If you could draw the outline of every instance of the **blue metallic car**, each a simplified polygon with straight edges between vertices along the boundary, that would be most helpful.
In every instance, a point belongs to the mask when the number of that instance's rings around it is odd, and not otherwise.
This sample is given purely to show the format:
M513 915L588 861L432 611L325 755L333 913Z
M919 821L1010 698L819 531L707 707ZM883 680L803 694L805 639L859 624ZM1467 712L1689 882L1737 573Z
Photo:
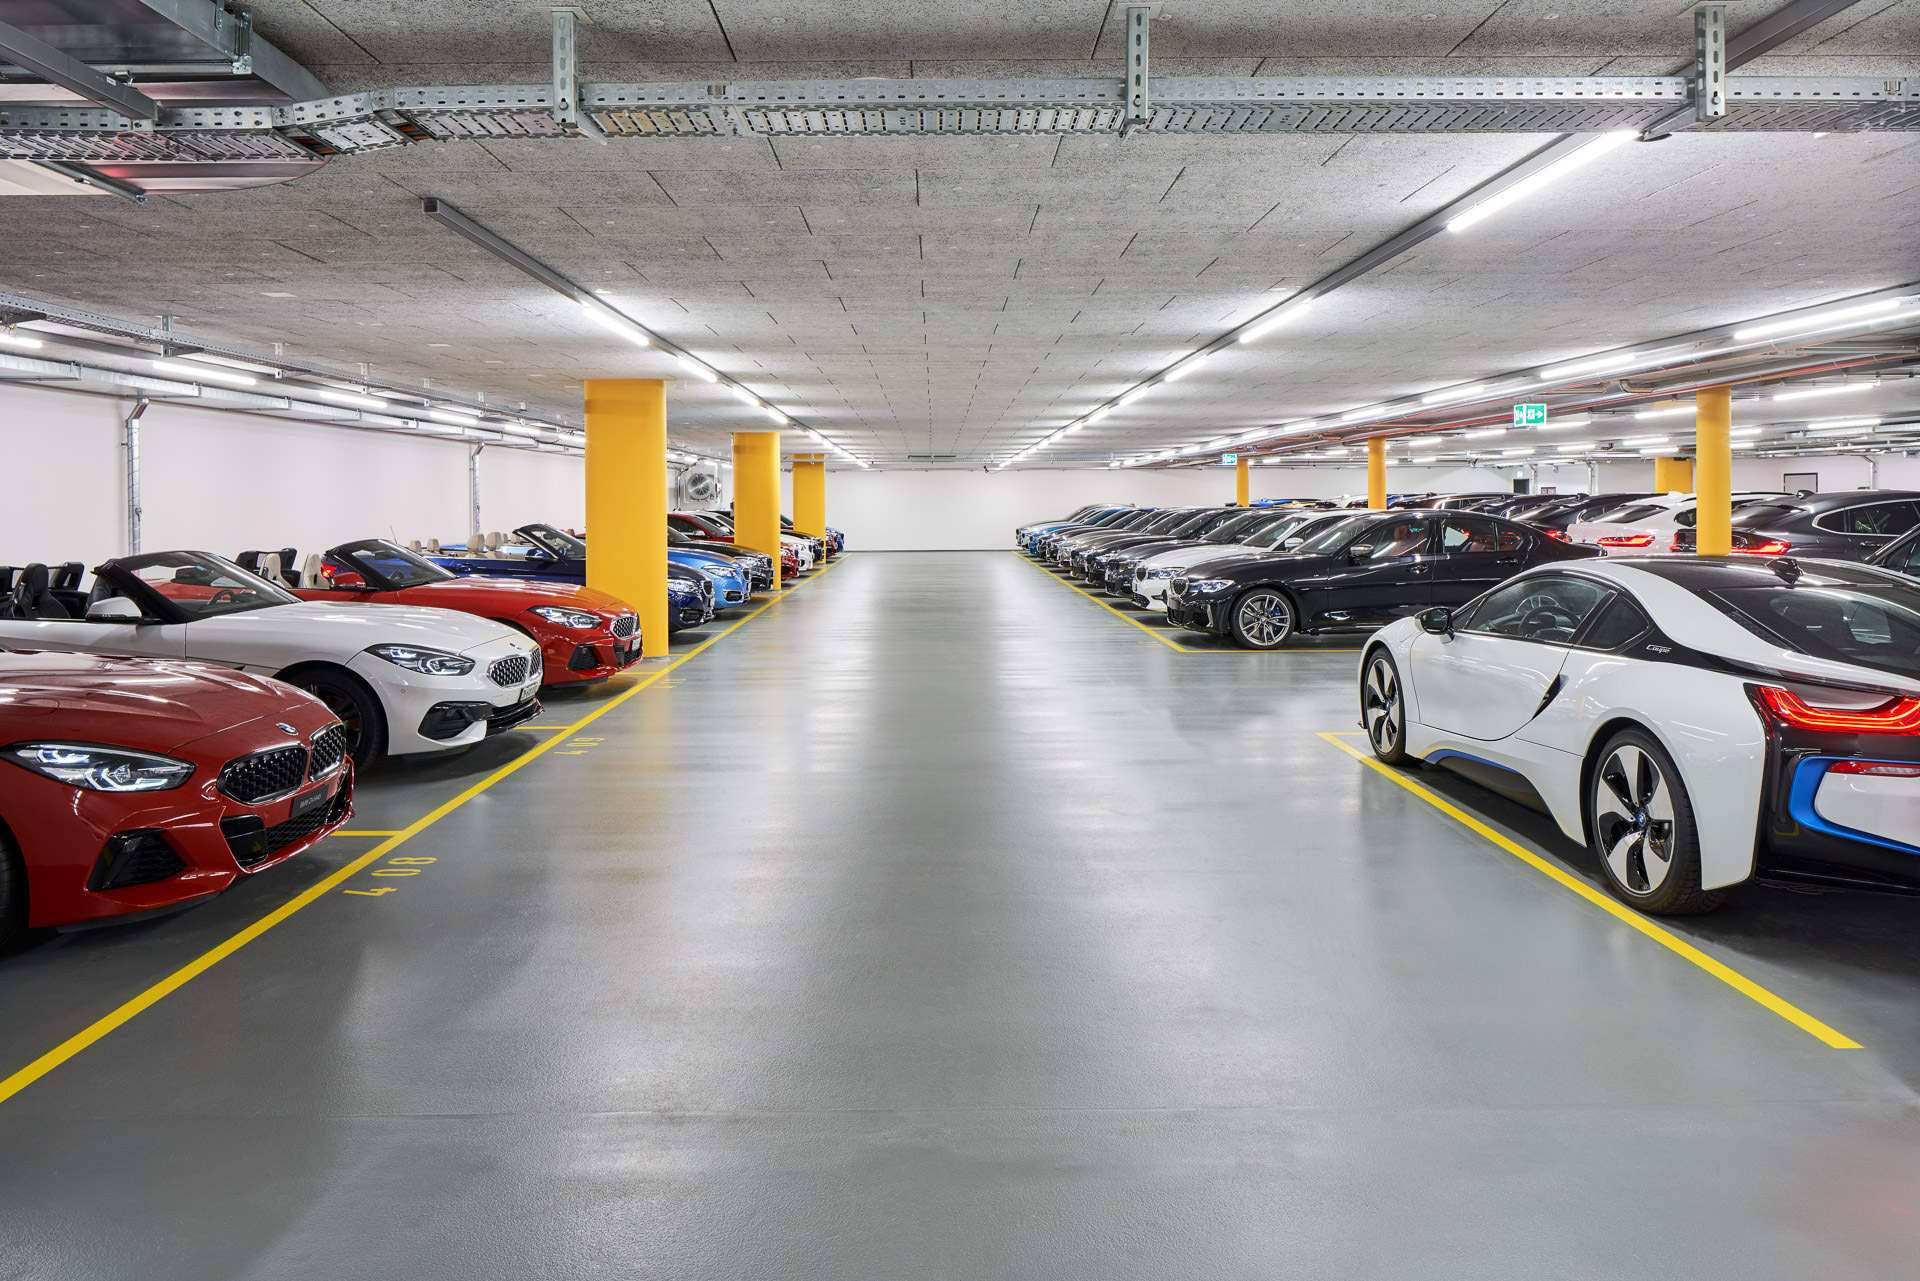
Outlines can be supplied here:
M493 556L473 555L461 548L428 555L428 559L455 574L514 577L585 584L586 578L586 542L547 524L533 524L514 529L515 548L502 548ZM670 632L710 622L720 601L727 607L746 602L751 593L744 570L732 563L720 571L690 562L695 557L725 561L705 553L676 550L669 552L668 585ZM730 593L738 593L738 600L725 599Z

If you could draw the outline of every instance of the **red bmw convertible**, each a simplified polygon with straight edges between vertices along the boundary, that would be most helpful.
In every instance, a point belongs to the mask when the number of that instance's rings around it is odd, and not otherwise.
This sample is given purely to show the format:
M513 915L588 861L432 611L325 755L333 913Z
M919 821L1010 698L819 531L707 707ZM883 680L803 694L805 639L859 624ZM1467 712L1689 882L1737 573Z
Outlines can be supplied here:
M83 654L0 650L0 947L18 931L156 914L220 893L242 877L290 859L339 827L351 815L352 769L344 727L318 699L286 684L201 664Z

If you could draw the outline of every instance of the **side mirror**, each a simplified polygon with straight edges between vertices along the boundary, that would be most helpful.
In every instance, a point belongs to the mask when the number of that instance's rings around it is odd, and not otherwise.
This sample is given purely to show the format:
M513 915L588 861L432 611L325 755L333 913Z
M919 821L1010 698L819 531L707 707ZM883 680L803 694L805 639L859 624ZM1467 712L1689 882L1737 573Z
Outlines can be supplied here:
M1422 630L1430 634L1452 637L1454 633L1452 610L1446 607L1436 607L1425 611L1418 615L1418 620Z
M554 559L553 555L542 548L536 546L529 549L526 554L525 558L530 561L539 560L550 560Z
M87 607L86 620L93 621L127 623L139 623L145 619L136 603L124 597L111 597L94 601Z
M328 581L333 590L370 590L363 576L357 572L343 570L334 574Z
M1358 563L1372 557L1376 550L1373 544L1349 546L1347 553L1347 559L1349 563Z

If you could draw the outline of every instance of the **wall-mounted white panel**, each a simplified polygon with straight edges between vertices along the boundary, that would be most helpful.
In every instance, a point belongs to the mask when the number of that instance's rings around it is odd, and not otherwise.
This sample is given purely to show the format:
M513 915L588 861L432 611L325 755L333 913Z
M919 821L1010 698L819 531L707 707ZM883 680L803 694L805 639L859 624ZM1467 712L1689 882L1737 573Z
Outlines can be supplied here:
M121 404L111 399L0 383L0 504L0 565L81 560L90 565L121 552L124 503L119 441Z

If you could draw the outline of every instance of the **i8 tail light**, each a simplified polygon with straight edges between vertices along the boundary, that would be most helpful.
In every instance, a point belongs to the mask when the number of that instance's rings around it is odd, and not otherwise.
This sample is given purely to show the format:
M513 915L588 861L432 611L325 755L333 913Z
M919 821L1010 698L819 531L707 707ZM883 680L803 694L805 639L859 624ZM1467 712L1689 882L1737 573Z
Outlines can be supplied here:
M1769 717L1781 724L1804 730L1847 733L1907 735L1920 734L1920 698L1896 696L1877 706L1866 708L1835 708L1811 705L1791 691L1782 688L1757 686L1752 688L1754 696Z
M1599 546L1608 547L1645 547L1651 545L1654 540L1651 532L1632 535L1601 536L1597 541Z
M1735 545L1730 548L1732 553L1769 556L1782 556L1790 550L1791 544L1783 540L1767 540L1751 545Z

